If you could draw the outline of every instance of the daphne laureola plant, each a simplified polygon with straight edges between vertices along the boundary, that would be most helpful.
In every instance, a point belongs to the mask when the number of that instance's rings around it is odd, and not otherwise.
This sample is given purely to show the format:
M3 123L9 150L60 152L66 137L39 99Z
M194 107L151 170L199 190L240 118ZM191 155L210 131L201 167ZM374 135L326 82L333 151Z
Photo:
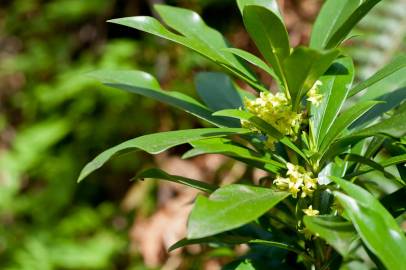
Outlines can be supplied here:
M148 169L138 174L137 178L153 178L175 182L200 190L189 218L187 237L172 246L171 250L190 244L208 244L225 245L248 244L253 250L225 268L228 269L282 269L406 269L406 234L399 225L405 220L405 204L406 116L405 89L391 84L393 74L406 71L406 56L399 56L364 82L354 83L354 65L351 58L338 46L348 38L352 29L380 0L329 0L325 2L314 25L308 47L291 48L287 31L275 0L237 0L245 27L264 59L231 46L219 32L207 26L198 14L189 10L158 4L154 7L164 24L151 17L133 17L114 19L110 22L134 28L186 46L221 66L226 73L202 72L195 77L197 93L201 101L176 91L163 91L154 76L141 71L95 71L91 75L107 85L151 98L183 110L213 125L215 127L164 132L142 136L122 143L100 154L82 170L79 181L99 168L115 154L125 150L144 151L155 154L181 144L191 144L191 149L184 154L183 159L205 154L222 154L268 173L258 184L232 184L219 187L196 180L169 174L157 168ZM274 90L263 84L248 66L255 66L273 77L277 85ZM258 92L258 96L240 89L233 79L242 81ZM266 258L251 255L258 246L270 251ZM374 87L379 89L374 95L368 94Z

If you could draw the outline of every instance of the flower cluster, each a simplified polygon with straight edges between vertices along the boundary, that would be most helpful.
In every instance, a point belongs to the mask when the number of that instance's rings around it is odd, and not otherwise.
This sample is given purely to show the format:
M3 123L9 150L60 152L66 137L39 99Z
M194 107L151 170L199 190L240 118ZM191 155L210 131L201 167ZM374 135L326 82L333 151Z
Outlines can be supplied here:
M321 81L317 80L309 91L308 90L307 96L308 96L307 100L309 101L317 107L318 106L319 106L323 97L323 95L318 93L318 90L322 83Z
M289 163L287 163L288 170L285 177L277 176L275 180L274 179L274 184L281 190L286 190L291 193L294 198L297 198L298 194L301 193L300 197L304 198L308 196L311 196L314 191L317 187L318 178L312 178L312 173L306 171L303 167Z
M244 104L246 109L253 114L262 119L271 125L284 135L289 135L294 136L297 132L300 126L302 118L302 114L292 111L292 107L289 101L283 93L273 94L269 92L261 92L259 97L254 100L251 100L245 97ZM247 128L256 130L250 123L246 121L242 121L242 125ZM267 144L271 146L274 142L273 138L268 138Z

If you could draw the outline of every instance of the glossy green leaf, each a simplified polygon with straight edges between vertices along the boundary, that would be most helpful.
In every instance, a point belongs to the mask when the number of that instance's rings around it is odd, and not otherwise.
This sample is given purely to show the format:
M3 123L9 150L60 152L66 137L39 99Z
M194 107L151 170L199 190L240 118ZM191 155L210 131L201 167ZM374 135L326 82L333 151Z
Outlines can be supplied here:
M325 75L320 78L322 84L319 88L318 93L322 94L323 98L321 102L318 106L311 105L311 119L313 136L317 145L320 146L322 139L330 129L338 115L343 105L354 77L354 67L351 58L345 57L346 58L341 58L334 62L332 66L328 70Z
M345 111L340 115L338 117L334 122L322 140L321 147L320 145L321 152L324 152L327 147L348 127L355 121L375 105L379 102L373 101L367 101L356 105Z
M278 141L280 142L292 150L300 156L306 161L308 162L308 158L303 151L296 146L288 137L284 137Z
M181 35L170 31L154 18L146 16L127 17L123 18L109 20L108 22L119 24L152 34L164 38L182 45L195 51L213 61L221 65L241 78L247 80L252 86L256 85L257 80L251 71L244 67L233 54L220 50L228 46L223 36L217 31L207 26L197 13L191 11L186 9L157 5L157 11L162 13L167 24L184 35ZM186 29L185 24L190 29Z
M325 49L329 40L343 23L356 9L362 1L360 0L327 0L323 5L315 22L312 30L310 43L310 47L317 49Z
M229 126L238 127L238 123L231 122L224 118L213 117L211 110L193 98L179 92L171 91L165 91L161 89L159 84L154 77L147 73L139 71L115 71L101 70L89 73L89 76L97 79L101 82L106 85L124 90L130 92L142 95L159 101L181 109L189 113L218 126Z
M218 111L212 114L215 116L224 116L238 119L248 121L254 125L260 130L264 133L269 135L275 138L279 139L283 138L283 136L278 130L268 123L262 119L249 112L244 110L231 109L228 109L224 110Z
M227 244L234 245L246 243L250 240L250 238L239 236L235 236L229 235L222 234L214 236L213 236L194 239L189 239L185 238L180 240L167 249L170 251L186 246L196 244Z
M242 14L243 14L244 8L247 6L252 6L252 5L256 6L260 6L270 10L278 16L281 16L280 13L277 1L273 0L237 0L237 4L241 13Z
M402 111L404 112L397 113L390 117L386 119L382 120L376 124L373 125L358 131L353 134L359 137L359 135L364 136L372 136L377 134L381 134L386 135L392 137L399 138L406 135L406 111Z
M398 113L392 116L366 128L354 131L350 134L339 139L331 144L328 148L322 159L322 163L329 160L339 154L347 150L350 146L354 145L363 139L368 137L375 136L385 136L398 138L404 136L406 133L406 122L403 120L406 119L406 111L402 111L401 113Z
M142 150L151 154L156 154L178 145L201 139L213 137L219 137L236 134L242 134L250 132L249 130L237 128L204 128L202 129L197 129L183 130L164 132L146 135L126 141L101 153L84 167L81 172L78 181L81 181L91 173L101 167L114 155L125 150Z
M282 249L284 249L306 256L305 253L295 247L295 246L284 243L273 241L266 240L260 239L253 239L255 240L251 240L247 243L252 244L254 244L272 247L276 247Z
M223 110L213 113L213 115L224 116L235 118L242 120L248 121L251 123L262 132L269 135L278 140L283 144L301 156L304 160L308 160L306 155L287 137L284 137L278 130L268 123L262 119L258 117L247 111L239 110Z
M357 241L359 238L353 226L350 222L346 221L341 218L333 216L305 216L303 220L306 227L308 229L313 233L318 235L339 252L341 256L346 257L352 253Z
M373 99L374 100L382 102L375 106L369 111L352 124L350 128L354 128L358 126L364 125L364 124L372 121L377 118L381 116L385 113L396 107L404 101L406 100L406 86L401 88L400 88L385 94ZM371 100L367 98L362 98L358 101Z
M215 54L217 59L224 59L227 61L220 61L229 64L236 69L252 79L255 80L252 73L243 66L234 55L220 49L228 47L227 41L220 32L208 26L196 12L186 9L165 5L154 5L155 9L162 19L164 23L189 39L199 42L203 46L211 51Z
M320 76L324 74L338 55L339 53L337 50L319 51L303 47L298 47L294 51L283 63L285 71L287 83L293 106L293 109L296 110L300 104L302 99Z
M275 73L283 83L285 81L284 77L285 77L282 65L284 59L288 57L290 53L290 48L288 36L285 26L280 16L279 16L271 10L261 6L248 5L244 7L243 16L245 27L261 53L265 59L272 67ZM258 18L262 18L259 21Z
M211 110L216 111L224 109L228 109L239 108L243 106L242 99L230 78L226 75L222 73L212 72L199 72L195 78L195 83L197 91L199 96L204 102Z
M260 239L254 239L247 237L220 234L220 235L213 236L194 239L183 239L177 242L170 247L168 251L172 251L178 248L194 244L205 244L209 243L218 244L228 244L232 245L243 244L252 244L279 248L295 252L295 253L302 254L303 252L299 250L294 246L287 244L279 242L271 241Z
M383 68L376 72L376 73L366 80L360 83L353 88L351 90L349 94L350 97L375 84L380 81L385 79L392 74L402 69L406 68L406 58L405 54L400 56L396 57L392 62L388 64Z
M377 162L381 168L383 168L387 167L404 163L406 163L406 154L404 154L402 155L394 156ZM368 173L374 170L375 169L366 169L368 170L363 170L357 171L351 174L351 177L360 175Z
M339 45L347 36L353 28L371 9L382 0L364 0L360 6L352 12L350 16L337 28L328 40L325 47L326 49L333 48Z
M202 196L198 196L193 209L189 218L187 238L192 239L206 237L237 228L258 218L290 194L286 192L277 192L271 189L266 188L242 185L237 184L233 184L221 188L212 193L209 198Z
M272 68L261 59L254 55L246 51L240 49L234 48L225 48L227 49L222 49L229 52L230 52L244 60L253 65L265 71L266 72L279 82L280 79L277 76Z
M399 182L403 182L395 176L389 172L385 170L384 166L373 160L367 158L363 156L356 154L346 154L345 159L349 161L353 161L362 164L366 165L372 168L376 171L378 171L382 173L386 178L398 180ZM357 173L352 173L349 175L347 175L347 178L350 178L356 175L360 175Z
M167 173L162 170L156 168L152 168L143 171L138 174L133 178L136 179L141 179L143 180L147 178L165 180L184 185L200 190L204 192L210 193L219 188L215 186L204 182L184 177L183 176L173 175Z
M340 187L347 195L337 191L334 194L346 212L365 245L377 256L388 269L403 269L406 264L406 257L404 256L406 248L406 238L403 231L399 227L396 221L377 199L364 189L346 180L335 177L330 178L340 186ZM384 238L384 243L382 242Z
M227 156L263 164L261 167L268 170L276 173L280 171L281 168L285 168L285 165L279 162L273 160L267 157L265 157L254 151L225 138L213 138L191 142L191 145L194 147L193 152L189 151L182 158L188 158L192 156L203 154L222 154Z

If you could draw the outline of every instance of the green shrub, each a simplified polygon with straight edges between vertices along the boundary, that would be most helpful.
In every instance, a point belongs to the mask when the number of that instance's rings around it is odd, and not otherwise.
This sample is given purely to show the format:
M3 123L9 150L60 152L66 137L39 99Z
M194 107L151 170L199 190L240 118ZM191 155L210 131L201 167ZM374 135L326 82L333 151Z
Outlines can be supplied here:
M406 151L405 145L406 111L404 88L393 90L388 82L373 99L365 93L378 84L393 79L391 75L405 72L406 57L401 55L368 79L358 84L353 84L355 71L352 59L339 48L354 27L380 0L355 1L329 0L324 5L314 25L309 47L290 48L287 32L275 1L237 0L246 28L266 62L253 54L231 47L221 34L204 23L197 13L184 9L161 5L155 6L156 11L170 30L156 19L149 17L132 17L110 20L181 44L201 54L224 68L227 74L209 72L199 73L195 80L200 101L179 92L162 90L157 80L149 74L139 71L96 71L91 75L107 85L155 99L181 109L211 124L216 127L172 131L142 136L122 143L100 154L82 170L79 181L99 168L115 154L125 150L140 150L155 154L181 144L190 144L191 148L182 157L189 158L204 154L221 154L266 172L267 176L257 181L231 184L220 187L196 180L169 174L157 168L151 168L138 174L137 178L155 178L179 183L200 190L203 194L197 197L189 218L187 237L174 245L171 250L195 243L222 245L248 244L251 248L245 256L228 265L225 269L339 269L403 269L405 264L406 238L399 224L404 222L405 169ZM271 92L248 66L247 62L272 76L278 87ZM258 92L258 97L242 90L230 78L241 80Z

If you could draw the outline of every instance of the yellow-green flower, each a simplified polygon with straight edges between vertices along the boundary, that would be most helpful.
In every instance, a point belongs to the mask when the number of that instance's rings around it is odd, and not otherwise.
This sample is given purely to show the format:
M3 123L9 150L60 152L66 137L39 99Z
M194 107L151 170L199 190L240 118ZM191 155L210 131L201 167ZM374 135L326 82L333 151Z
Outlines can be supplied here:
M302 210L306 215L311 216L315 216L319 215L319 211L314 209L313 208L311 204L307 209L304 209Z
M279 189L283 190L287 190L289 188L290 180L289 178L285 178L283 177L277 176L275 180L274 179L274 183Z
M307 100L311 102L312 104L316 106L316 107L320 105L321 101L322 101L323 95L318 93L318 90L322 83L321 81L317 80L309 91L308 90L307 96L308 96Z
M284 135L293 136L296 134L299 129L302 119L302 114L292 111L292 107L289 101L283 93L273 94L269 92L261 92L259 97L253 100L246 98L244 100L244 104L246 109L253 114L262 119L277 129L281 133ZM258 131L253 125L246 121L242 121L241 123L243 127L250 128L251 130ZM272 139L268 139L266 144L271 150L273 146Z
M312 178L310 174L306 172L303 176L304 184L302 188L302 192L301 197L303 198L309 196L311 196L316 188L317 188L317 183L318 179L316 178Z
M280 191L281 190L287 191L291 193L292 197L297 198L298 194L303 198L311 196L317 187L318 178L311 178L311 173L306 171L302 166L292 164L291 162L286 164L288 170L285 177L277 176L274 183Z

